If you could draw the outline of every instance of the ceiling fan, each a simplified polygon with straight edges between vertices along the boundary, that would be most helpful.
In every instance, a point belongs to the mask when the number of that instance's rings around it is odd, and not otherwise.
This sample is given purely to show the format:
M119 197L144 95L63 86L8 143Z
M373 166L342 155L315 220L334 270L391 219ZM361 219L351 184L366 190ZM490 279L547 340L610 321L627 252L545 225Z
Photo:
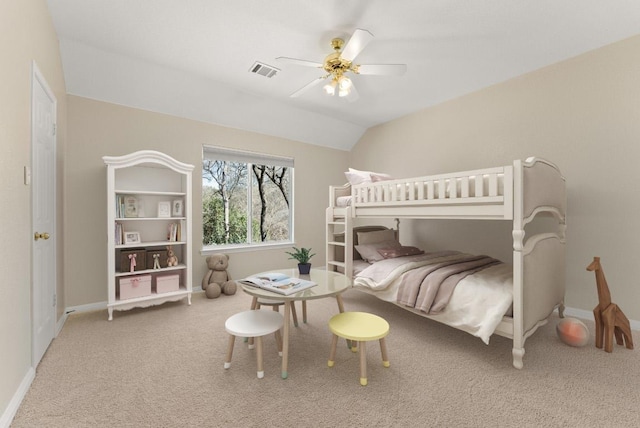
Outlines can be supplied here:
M353 61L374 37L368 30L356 29L347 43L341 38L332 38L331 45L334 51L325 58L323 63L285 57L278 57L277 60L297 65L319 68L324 70L327 74L320 76L292 94L291 97L298 97L310 89L326 81L329 81L323 88L326 94L333 95L337 93L339 97L345 97L350 101L354 101L359 97L356 89L348 75L349 73L365 75L393 75L398 76L404 74L407 69L406 64L357 64Z

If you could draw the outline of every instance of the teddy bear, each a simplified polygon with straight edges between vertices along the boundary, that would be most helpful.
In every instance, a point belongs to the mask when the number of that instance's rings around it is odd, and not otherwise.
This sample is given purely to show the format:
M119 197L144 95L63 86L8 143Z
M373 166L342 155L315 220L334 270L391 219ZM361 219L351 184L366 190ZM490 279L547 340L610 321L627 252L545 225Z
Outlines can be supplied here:
M178 259L174 252L172 248L172 246L167 246L167 266L169 267L178 265Z
M205 292L207 298L213 299L219 297L221 293L228 295L232 295L236 293L237 287L236 283L231 278L227 271L229 257L227 254L217 253L206 258L207 265L209 269L202 281L202 288Z

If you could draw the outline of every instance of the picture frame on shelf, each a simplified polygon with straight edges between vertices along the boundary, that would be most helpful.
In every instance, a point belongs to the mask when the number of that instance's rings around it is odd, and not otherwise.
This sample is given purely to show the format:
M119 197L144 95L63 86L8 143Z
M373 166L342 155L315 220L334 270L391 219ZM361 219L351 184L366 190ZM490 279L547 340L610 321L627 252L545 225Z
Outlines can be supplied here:
M140 233L135 231L126 231L128 232L124 232L124 244L140 244L141 240Z
M182 199L177 199L172 202L172 216L175 217L182 217L184 214L184 210L183 203Z
M124 218L133 218L138 217L138 202L136 197L132 196L125 196L124 201Z
M170 218L171 216L171 202L167 201L162 201L158 203L158 215L156 215L160 218Z

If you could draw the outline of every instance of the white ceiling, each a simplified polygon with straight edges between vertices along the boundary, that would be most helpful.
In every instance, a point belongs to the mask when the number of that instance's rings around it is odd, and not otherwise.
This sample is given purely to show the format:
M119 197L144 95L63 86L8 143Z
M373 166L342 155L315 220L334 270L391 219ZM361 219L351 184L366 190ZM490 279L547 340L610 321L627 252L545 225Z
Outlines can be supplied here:
M71 94L349 151L367 128L640 33L640 0L315 0L47 0L59 38L67 90ZM407 63L408 73L400 77L352 75L360 97L353 103L323 94L321 84L296 99L288 96L322 74L322 70L281 63L274 58L285 56L320 62L331 52L330 40L335 37L348 38L356 28L367 29L376 37L353 62L358 64ZM268 78L248 72L256 60L281 69L275 77Z

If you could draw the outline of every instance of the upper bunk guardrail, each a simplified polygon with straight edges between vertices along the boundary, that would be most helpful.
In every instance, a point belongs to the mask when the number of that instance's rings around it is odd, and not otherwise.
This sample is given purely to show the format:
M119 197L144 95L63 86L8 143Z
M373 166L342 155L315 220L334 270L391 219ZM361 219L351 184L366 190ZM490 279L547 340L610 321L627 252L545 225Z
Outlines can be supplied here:
M486 169L428 176L389 180L372 183L365 183L352 186L352 206L356 207L390 206L440 205L477 204L505 204L505 194L509 199L512 194L512 166L505 166Z

